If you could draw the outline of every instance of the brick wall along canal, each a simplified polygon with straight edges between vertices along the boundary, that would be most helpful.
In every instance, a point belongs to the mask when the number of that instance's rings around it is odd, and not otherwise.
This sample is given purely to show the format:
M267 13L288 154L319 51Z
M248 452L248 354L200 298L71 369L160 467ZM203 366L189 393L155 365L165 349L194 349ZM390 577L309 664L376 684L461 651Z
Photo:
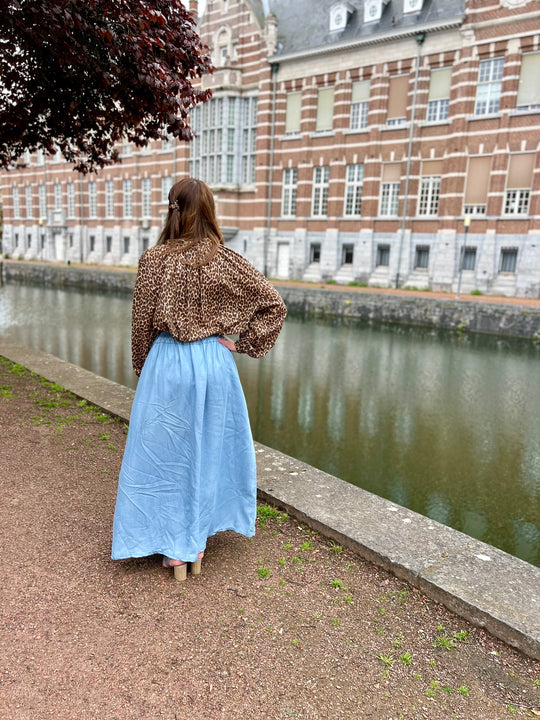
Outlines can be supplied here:
M540 349L529 342L482 336L461 336L400 327L370 327L289 317L275 349L263 361L236 356L248 403L255 438L261 442L480 539L539 566L540 560ZM23 285L0 286L0 331L6 340L38 348L133 388L135 382L130 360L130 297Z

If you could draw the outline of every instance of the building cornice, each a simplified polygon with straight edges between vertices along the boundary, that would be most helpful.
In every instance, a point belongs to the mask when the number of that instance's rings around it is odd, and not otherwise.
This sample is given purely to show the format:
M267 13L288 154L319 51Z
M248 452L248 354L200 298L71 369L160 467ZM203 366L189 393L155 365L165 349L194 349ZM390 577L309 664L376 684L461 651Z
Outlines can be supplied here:
M406 38L414 37L420 34L445 31L460 28L464 21L465 14L448 19L443 22L439 21L420 24L411 27L373 34L368 37L357 38L346 42L322 46L283 55L275 54L268 58L268 62L272 64L279 64L311 57L330 54L340 51L345 51Z

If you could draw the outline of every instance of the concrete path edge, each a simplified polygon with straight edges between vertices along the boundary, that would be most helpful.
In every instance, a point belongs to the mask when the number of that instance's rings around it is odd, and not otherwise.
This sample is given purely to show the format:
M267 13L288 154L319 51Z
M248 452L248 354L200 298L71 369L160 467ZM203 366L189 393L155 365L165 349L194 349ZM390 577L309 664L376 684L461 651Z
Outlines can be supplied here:
M500 550L385 499L363 490L282 453L255 442L258 468L258 494L261 499L286 510L293 516L338 544L349 548L365 559L388 570L475 625L484 628L497 637L531 657L540 660L540 569ZM0 355L59 385L128 423L134 391L46 353L0 340Z

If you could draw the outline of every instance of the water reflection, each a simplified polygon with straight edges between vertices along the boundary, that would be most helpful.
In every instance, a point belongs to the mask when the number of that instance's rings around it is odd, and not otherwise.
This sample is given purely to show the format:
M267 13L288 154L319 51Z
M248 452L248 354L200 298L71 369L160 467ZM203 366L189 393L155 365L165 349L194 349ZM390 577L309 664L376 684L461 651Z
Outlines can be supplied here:
M478 336L463 337L407 328L370 327L289 317L275 350L259 362L240 355L237 359L256 439L378 494L499 547L530 562L540 565L540 351L529 343ZM0 288L0 329L6 339L39 348L134 388L130 354L130 297L27 286L8 285Z

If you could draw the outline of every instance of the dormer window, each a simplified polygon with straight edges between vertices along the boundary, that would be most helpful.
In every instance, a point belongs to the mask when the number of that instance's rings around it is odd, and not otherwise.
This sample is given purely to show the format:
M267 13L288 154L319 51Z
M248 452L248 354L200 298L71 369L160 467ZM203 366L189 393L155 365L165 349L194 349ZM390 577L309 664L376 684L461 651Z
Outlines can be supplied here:
M365 0L364 5L364 23L368 24L372 22L380 21L382 16L383 7L388 4L389 0Z
M415 13L419 13L422 9L423 4L423 0L404 0L404 14Z
M343 31L346 27L348 22L354 11L354 7L346 2L337 2L330 9L330 21L329 28L330 32L338 32Z

